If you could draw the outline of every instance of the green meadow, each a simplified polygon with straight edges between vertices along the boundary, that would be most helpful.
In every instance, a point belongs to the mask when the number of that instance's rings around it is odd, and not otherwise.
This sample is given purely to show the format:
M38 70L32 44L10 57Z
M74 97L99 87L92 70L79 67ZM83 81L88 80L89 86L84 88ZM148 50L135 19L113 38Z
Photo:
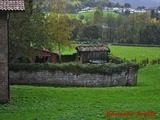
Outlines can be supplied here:
M113 55L121 58L124 59L124 58L128 60L132 60L136 58L136 59L138 63L145 59L148 59L150 63L152 60L156 60L160 59L160 47L145 47L129 46L119 46L109 45L110 50L111 48L111 53L109 53Z
M160 59L160 47L145 47L129 46L122 46L108 45L111 51L110 54L130 61L131 60L136 59L137 63L139 63L143 60L148 58L149 62L152 62L152 60L156 60ZM73 48L69 49L66 49L61 53L65 55L66 54L72 54L76 52L75 47L80 45L77 45L79 44L75 45L74 44Z
M11 101L7 104L0 105L0 120L105 120L103 119L110 120L156 120L160 119L160 106L159 102L160 98L160 65L153 65L145 67L139 69L138 80L137 86L129 87L106 87L100 88L92 87L88 88L84 87L73 87L39 86L35 86L13 85L11 87ZM110 116L106 117L106 111L124 112L128 112L132 113L132 116ZM154 116L144 116L144 114L150 113L154 113ZM137 113L141 113L139 116L137 116Z
M160 98L160 64L157 65L151 65L144 67L140 68L138 72L138 79L137 86L133 86L107 87L76 87L44 86L35 86L17 85L13 85L10 87L11 91L11 101L7 104L0 105L0 120L105 120L103 119L110 120L160 120L160 103L159 105ZM156 47L149 47L117 46L109 45L111 52L110 54L124 58L128 59L128 60L136 58L138 61L144 58L153 59L160 58L160 48ZM106 111L124 112L128 112L132 113L132 116L106 116ZM69 50L65 50L65 54L71 54L75 52L75 48ZM153 115L149 113L154 113L154 116L146 116L149 115Z
M79 16L82 15L84 16L84 19L82 20L84 24L87 20L88 21L92 20L94 16L94 12L96 12L94 10L90 10L88 11L80 11L79 13L73 14L68 13L67 15L72 19L80 19ZM118 14L114 12L103 12L103 17L107 17L108 15L112 15L116 17L117 15L118 17ZM46 16L50 15L50 13L46 13Z
M94 15L94 12L96 11L91 10L89 11L82 11L77 14L79 17L79 15L83 15L85 20L87 21L91 19L93 19ZM103 17L107 17L109 15L118 16L118 14L114 12L103 12Z

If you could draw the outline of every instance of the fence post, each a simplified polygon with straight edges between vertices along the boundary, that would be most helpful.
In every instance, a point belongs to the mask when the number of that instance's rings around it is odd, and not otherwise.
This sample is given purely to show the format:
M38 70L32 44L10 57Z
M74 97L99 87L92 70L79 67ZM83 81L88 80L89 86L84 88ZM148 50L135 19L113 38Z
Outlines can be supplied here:
M149 64L149 59L147 57L146 61L146 65Z

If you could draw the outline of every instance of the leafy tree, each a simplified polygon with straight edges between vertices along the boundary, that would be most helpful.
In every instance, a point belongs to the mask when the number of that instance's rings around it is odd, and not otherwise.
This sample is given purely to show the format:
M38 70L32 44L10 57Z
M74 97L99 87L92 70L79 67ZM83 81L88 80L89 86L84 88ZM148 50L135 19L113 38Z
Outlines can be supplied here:
M92 7L103 6L107 6L107 5L109 1L110 0L98 0L100 1L96 0L80 0L82 3L84 7Z
M145 9L145 6L140 6L136 8L140 10Z
M154 18L150 20L151 23L155 23L158 22L156 18Z
M95 11L94 14L94 24L99 25L100 25L103 20L103 12L102 7L98 6Z
M114 3L110 2L107 4L107 7L114 7Z
M20 57L28 57L32 55L33 51L31 48L37 47L38 48L43 48L47 46L47 41L46 43L47 37L47 32L45 26L46 20L44 16L46 15L41 11L40 7L40 3L36 5L36 6L33 11L33 5L32 1L30 2L29 2L26 0L25 3L25 8L26 8L25 12L17 13L12 13L10 14L9 29L9 46L10 58L10 62L11 62L17 58Z
M104 25L108 27L106 28L104 33L106 34L102 34L105 36L102 38L106 39L106 42L113 42L115 36L115 32L116 26L115 27L116 23L116 19L114 15L110 14L108 16L104 18L104 20L103 24L106 24Z
M114 7L119 7L117 8L123 7L117 2Z
M116 22L115 26L116 30L115 28L115 42L120 42L121 40L121 32L122 30L120 26L122 25L123 19L122 15L117 16L119 17L114 18L115 20L115 24Z
M72 32L72 35L70 39L73 40L78 40L82 31L84 25L81 20L75 19L71 19L70 21L69 19L70 26L73 26L74 28Z
M131 8L131 5L129 3L125 3L124 6L126 8Z
M121 17L121 19L118 24L118 26L116 26L116 32L115 30L117 38L115 38L117 42L120 41L118 42L133 43L142 43L140 42L141 40L142 34L141 34L142 32L145 28L149 21L150 17L149 18L149 13L132 13L134 14L129 14L131 15ZM115 23L117 24L117 19Z
M65 14L64 13L64 2L62 0L58 0L57 3L52 5L52 10L47 18L48 20L47 28L48 30L48 34L50 37L50 42L49 42L51 46L51 48L57 49L59 52L60 53L63 51L61 50L68 47L69 49L71 46L71 42L70 44L69 39L70 39L72 35L73 27L70 25L69 20L70 20L68 16ZM61 63L61 58L60 61Z
M150 19L150 13L137 13L139 14L135 14L136 20L135 19L136 23L137 24L135 24L138 31L139 36L138 43L142 43L141 40L142 35L142 31L144 30Z
M103 7L106 7L108 5L109 1L110 0L102 0L98 2L100 3L98 4L97 2L97 5L99 5Z
M77 13L77 11L79 11L81 9L82 5L81 1L77 0L68 0L70 1L65 1L64 5L65 7L65 11L69 11L71 13Z
M103 37L106 42L112 42L129 43L143 43L142 38L142 32L145 28L148 23L149 23L150 19L150 14L148 13L132 13L134 14L126 15L120 15L117 17L116 17L112 15L108 15L102 23L107 25L107 27L103 33Z
M145 44L160 44L160 39L159 32L160 34L160 29L159 25L156 24L158 23L151 23L149 26L148 24L144 30L143 29L142 36L142 41L141 42Z
M93 25L91 26L90 24L89 26L85 26L82 31L82 36L80 37L87 38L88 38L88 40L98 39L101 38L101 34L100 27Z

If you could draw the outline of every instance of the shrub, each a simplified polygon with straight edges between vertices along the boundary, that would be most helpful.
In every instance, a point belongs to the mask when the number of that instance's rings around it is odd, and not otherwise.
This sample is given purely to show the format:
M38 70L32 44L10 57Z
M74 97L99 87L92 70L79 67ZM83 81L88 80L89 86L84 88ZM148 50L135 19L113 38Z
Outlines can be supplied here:
M54 64L51 63L37 64L26 63L16 64L10 64L9 67L10 71L16 71L14 72L21 71L29 71L27 72L40 71L47 70L51 72L59 71L66 72L71 72L77 75L81 74L82 73L98 74L105 75L119 74L123 71L126 71L131 68L138 69L139 67L136 63L130 62L125 62L121 64L108 63L102 64L89 64L91 63L82 64L74 62L70 63Z
M112 56L114 55L109 55L108 58L110 63L119 64L126 62L126 60L124 60L118 57Z
M155 59L151 61L151 65L158 64L158 60Z

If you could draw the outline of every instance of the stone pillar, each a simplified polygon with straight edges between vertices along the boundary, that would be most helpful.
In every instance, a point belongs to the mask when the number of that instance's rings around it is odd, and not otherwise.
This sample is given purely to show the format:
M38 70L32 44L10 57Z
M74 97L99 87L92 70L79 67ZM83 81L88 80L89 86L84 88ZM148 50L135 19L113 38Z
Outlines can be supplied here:
M0 103L6 103L9 99L9 88L8 73L8 32L7 17L7 12L0 12Z

